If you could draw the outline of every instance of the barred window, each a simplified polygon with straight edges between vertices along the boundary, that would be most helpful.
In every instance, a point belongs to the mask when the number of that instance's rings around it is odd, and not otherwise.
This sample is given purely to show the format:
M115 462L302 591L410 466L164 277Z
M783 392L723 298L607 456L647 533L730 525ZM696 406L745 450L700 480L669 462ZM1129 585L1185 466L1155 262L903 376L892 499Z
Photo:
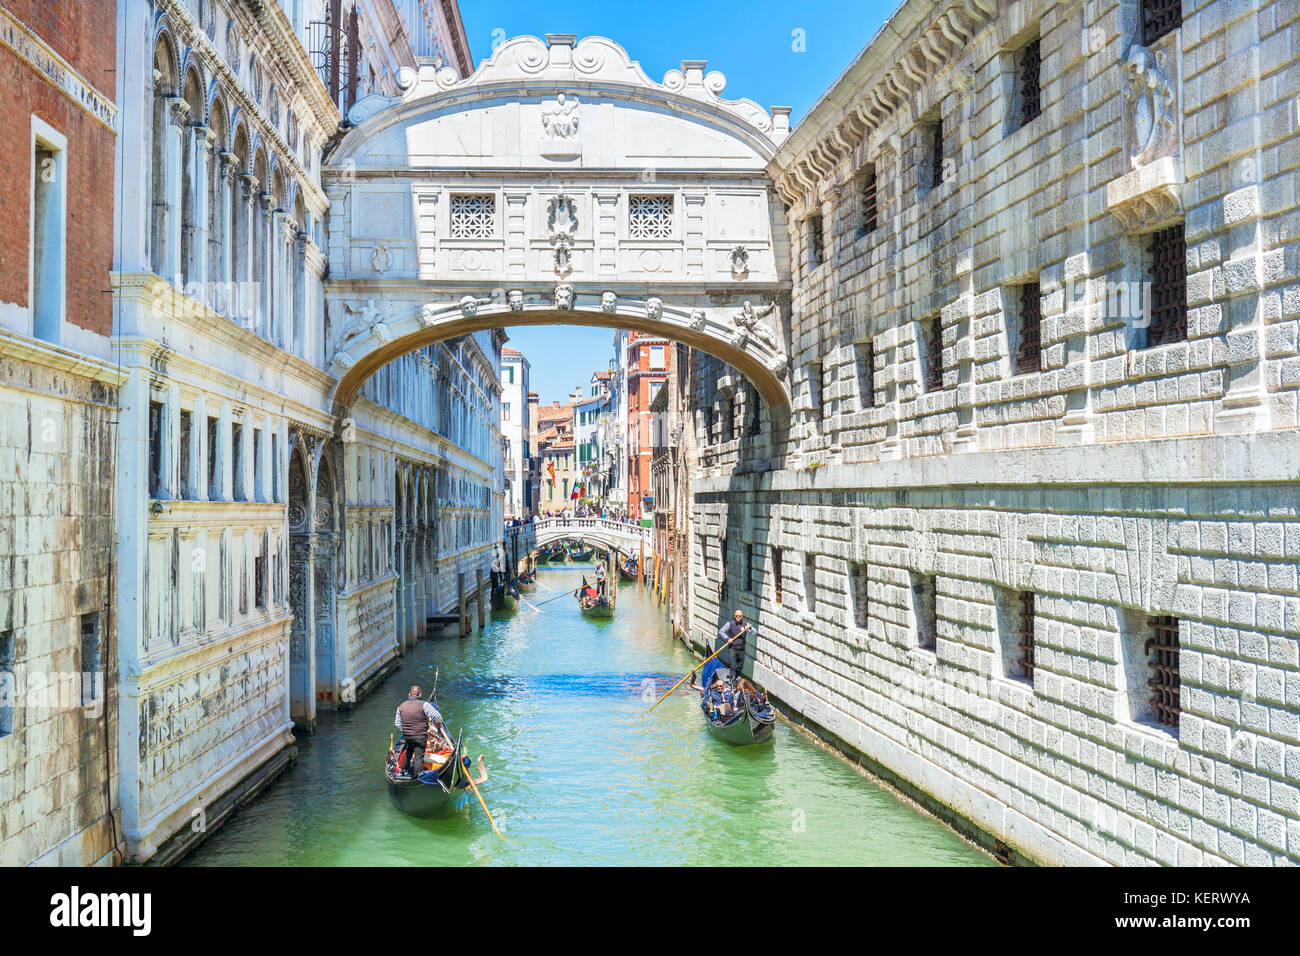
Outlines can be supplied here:
M1183 224L1178 224L1151 234L1147 250L1149 265L1147 271L1152 283L1150 320L1146 333L1146 347L1187 340L1186 257L1186 250Z
M931 188L937 187L944 182L944 146L942 120L937 120L930 124L930 160Z
M875 231L878 223L878 202L877 179L874 164L866 168L861 175L861 184L860 195L862 219L860 229L860 235L865 235Z
M937 644L936 579L934 575L914 573L912 579L913 614L916 630L917 646L923 649L936 650Z
M782 602L783 596L783 575L782 552L778 549L773 549L773 568L775 595L775 604L779 606Z
M493 238L495 231L495 197L489 193L485 195L463 195L451 197L450 218L450 234L452 238L465 239L480 239Z
M1041 296L1039 283L1035 282L1019 286L1019 342L1014 358L1015 374L1022 374L1041 371L1041 339L1040 335L1041 315Z
M673 203L673 196L657 195L629 196L629 237L633 239L668 239L672 237Z
M824 257L823 216L819 213L809 216L808 221L808 243L807 247L808 263L813 269L823 263Z
M862 410L875 406L874 381L874 341L868 341L855 344L859 405Z
M1036 37L1021 50L1017 58L1017 74L1019 101L1019 115L1020 125L1027 124L1041 113L1041 90L1040 86L1041 66L1041 57L1040 38Z
M1151 637L1146 641L1147 663L1152 672L1152 677L1146 682L1151 689L1150 705L1156 724L1178 730L1180 714L1179 620L1170 616L1156 616L1147 621L1152 629Z
M1182 9L1181 0L1141 0L1141 25L1142 45L1148 46L1182 25L1181 13Z
M935 391L944 388L944 374L942 332L941 318L935 317L923 326L923 344L925 355L925 391Z
M1019 676L1033 684L1035 624L1035 599L1032 591L1019 592L1018 651Z

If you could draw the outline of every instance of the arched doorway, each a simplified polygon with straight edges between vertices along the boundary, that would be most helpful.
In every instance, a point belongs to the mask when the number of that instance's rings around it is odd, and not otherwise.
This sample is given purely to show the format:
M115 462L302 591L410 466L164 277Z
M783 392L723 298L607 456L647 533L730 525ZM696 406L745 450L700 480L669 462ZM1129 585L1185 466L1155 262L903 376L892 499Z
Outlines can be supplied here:
M338 666L336 655L336 574L343 558L338 552L341 536L338 529L337 484L330 456L327 450L321 457L318 469L312 526L314 539L313 556L313 619L316 699L318 706L333 710L339 703L337 690Z
M298 729L311 732L315 721L315 650L312 632L312 603L311 571L313 564L313 535L310 466L300 444L291 453L288 477L288 518L290 541L290 567L289 596L293 619L291 627L289 671L290 715Z

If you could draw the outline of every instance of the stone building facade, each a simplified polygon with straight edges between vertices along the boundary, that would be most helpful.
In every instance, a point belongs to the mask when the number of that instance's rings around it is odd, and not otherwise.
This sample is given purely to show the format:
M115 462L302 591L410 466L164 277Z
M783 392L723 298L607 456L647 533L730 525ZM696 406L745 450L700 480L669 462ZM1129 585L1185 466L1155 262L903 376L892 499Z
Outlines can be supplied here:
M113 571L114 522L113 473L118 448L113 427L121 379L111 359L112 303L105 290L113 255L112 205L83 204L80 196L111 194L118 105L109 82L116 55L111 6L69 4L52 11L40 2L20 0L0 8L0 205L0 500L0 866L34 862L75 866L115 861L117 761L111 739L117 725L116 626L109 597Z
M701 381L702 466L713 455L722 473L694 481L697 552L696 626L708 634L732 602L719 602L719 542L726 541L726 584L758 621L756 673L801 719L1004 856L1056 863L1283 864L1300 862L1300 500L1297 496L1300 297L1296 200L1299 7L1283 2L924 3L907 1L785 142L768 169L787 207L793 292L789 328L794 399L787 456L769 471L763 443L728 442L708 428L715 387Z

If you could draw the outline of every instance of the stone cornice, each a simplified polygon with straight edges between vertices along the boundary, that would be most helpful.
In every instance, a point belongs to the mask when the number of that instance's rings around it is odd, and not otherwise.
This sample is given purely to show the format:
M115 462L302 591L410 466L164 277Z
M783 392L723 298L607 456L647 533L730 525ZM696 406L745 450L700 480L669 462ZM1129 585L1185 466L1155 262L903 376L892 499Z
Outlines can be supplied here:
M0 45L8 49L39 73L61 93L89 115L109 129L116 131L117 108L110 97L102 93L75 69L42 38L0 6Z
M981 30L998 15L995 0L961 0L951 3L937 3L933 0L909 0L888 21L781 146L767 168L783 200L792 205L818 188L838 163L901 108ZM920 33L910 45L906 41L920 27Z
M26 336L0 326L0 355L24 364L53 370L118 387L127 379L127 373L117 366L45 341ZM14 387L7 384L1 387Z

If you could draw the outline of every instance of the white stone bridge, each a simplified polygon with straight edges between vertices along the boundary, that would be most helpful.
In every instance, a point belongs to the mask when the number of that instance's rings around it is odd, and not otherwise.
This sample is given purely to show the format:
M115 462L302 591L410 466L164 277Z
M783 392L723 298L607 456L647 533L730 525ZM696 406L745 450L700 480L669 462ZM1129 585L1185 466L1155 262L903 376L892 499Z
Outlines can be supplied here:
M558 516L538 519L534 522L536 533L536 546L547 545L563 539L581 539L586 544L594 544L606 549L614 549L630 555L639 553L643 550L648 554L652 549L652 529L610 519L596 518L570 518Z

